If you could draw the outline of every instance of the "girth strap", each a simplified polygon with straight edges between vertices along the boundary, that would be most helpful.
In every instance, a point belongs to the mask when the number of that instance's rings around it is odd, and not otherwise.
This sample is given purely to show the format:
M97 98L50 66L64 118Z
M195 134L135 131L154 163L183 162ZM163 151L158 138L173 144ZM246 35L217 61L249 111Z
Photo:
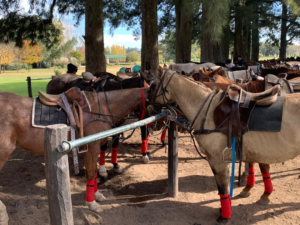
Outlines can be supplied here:
M79 172L78 154L78 148L73 148L72 151L74 166L74 170L75 174L78 174ZM64 104L68 115L73 115L73 113L71 107L70 107L65 95L65 93L60 94L60 95ZM71 140L75 140L75 129L71 126L70 125L71 136Z

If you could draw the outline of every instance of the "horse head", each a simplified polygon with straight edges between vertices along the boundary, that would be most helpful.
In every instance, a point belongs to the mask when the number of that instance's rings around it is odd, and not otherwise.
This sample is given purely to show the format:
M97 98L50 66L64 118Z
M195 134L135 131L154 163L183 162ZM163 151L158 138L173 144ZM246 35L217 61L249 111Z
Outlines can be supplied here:
M149 71L144 71L143 73L140 69L139 73L142 79L143 79L150 87L151 85L154 81L155 77L156 76Z

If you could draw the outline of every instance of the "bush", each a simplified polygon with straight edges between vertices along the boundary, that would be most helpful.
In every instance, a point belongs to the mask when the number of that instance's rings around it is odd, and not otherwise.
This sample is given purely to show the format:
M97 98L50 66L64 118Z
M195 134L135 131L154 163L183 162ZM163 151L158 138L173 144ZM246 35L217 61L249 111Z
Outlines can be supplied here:
M54 69L55 76L56 75L61 75L62 73L62 71L58 69Z
M54 60L54 66L60 66L62 68L66 67L69 62L68 58L66 58L62 57L62 58Z
M77 59L73 57L71 57L71 63L78 67L78 69L81 65L80 61Z
M128 62L135 62L139 60L140 60L141 57L139 53L135 51L131 51L133 52L129 52L127 55L126 60Z
M42 61L41 64L41 68L50 68L51 66L51 62L47 61Z
M6 70L16 70L20 69L18 70L24 69L28 69L28 65L27 64L17 63L11 63L13 64L6 65Z

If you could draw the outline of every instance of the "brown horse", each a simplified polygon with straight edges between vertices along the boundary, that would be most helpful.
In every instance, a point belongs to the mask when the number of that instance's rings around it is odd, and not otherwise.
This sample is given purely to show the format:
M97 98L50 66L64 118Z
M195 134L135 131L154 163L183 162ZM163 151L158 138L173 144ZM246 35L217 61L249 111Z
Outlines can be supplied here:
M44 154L44 129L40 128L32 127L31 121L32 115L33 99L31 98L19 96L11 93L3 92L0 95L0 103L2 107L0 109L0 121L1 125L0 130L1 147L0 158L0 169L2 168L15 148L18 146L24 149L37 154ZM139 88L130 89L107 92L107 100L104 93L84 92L90 104L92 113L93 112L99 113L99 108L98 99L101 103L102 113L106 115L110 115L110 111L107 106L108 101L115 124L119 124L129 113L142 107L142 93L144 98L148 98L148 88L142 88L140 92ZM84 153L87 185L86 202L90 210L97 212L101 211L101 208L99 204L95 202L104 199L102 194L97 191L96 179L97 175L97 163L100 146L108 140L103 139L89 144L88 145L89 152ZM84 128L84 134L85 136L111 129L110 124L99 120L88 123ZM112 117L108 116L105 116L108 121L112 122ZM92 119L99 116L95 114L91 114ZM85 114L89 112L82 112Z
M92 91L93 89L99 91L108 91L122 89L135 88L145 86L143 87L148 87L152 83L154 79L154 75L147 71L144 72L140 71L140 75L137 75L133 78L122 80L106 79L100 80L96 83L92 83L84 90ZM61 75L63 76L57 78L58 80L53 80L48 83L47 88L47 94L59 94L63 91L66 91L65 87L69 87L76 84L73 81L69 83L63 83L59 80L65 80L65 75ZM143 163L149 163L150 161L151 155L148 151L148 129L145 127L141 127L142 144L141 148L142 160ZM122 169L119 165L117 161L117 156L119 139L119 135L113 136L111 159L111 163L113 164L113 168L114 172L118 173L122 173ZM99 174L105 178L108 176L107 171L105 165L105 158L107 147L108 147L106 142L101 147L101 153L99 159ZM161 141L164 142L165 138L165 132L162 133ZM56 85L60 86L56 90Z

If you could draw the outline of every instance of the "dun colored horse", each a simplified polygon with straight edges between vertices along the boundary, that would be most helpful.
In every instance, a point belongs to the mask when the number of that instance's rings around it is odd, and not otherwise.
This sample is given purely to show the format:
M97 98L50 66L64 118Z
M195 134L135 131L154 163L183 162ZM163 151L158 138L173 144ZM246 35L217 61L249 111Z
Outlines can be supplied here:
M176 72L170 70L165 72L160 67L159 72L159 78L155 82L153 87L157 87L150 92L150 99L155 99L156 103L165 105L176 102L180 107L189 121L195 120L194 127L196 130L202 127L207 130L215 130L215 123L213 117L213 113L219 102L222 94L221 92L215 93L204 85L175 74ZM293 158L300 154L299 148L300 138L297 134L299 133L300 119L297 112L300 110L300 94L295 94L291 95L287 95L285 99L283 114L281 132L265 132L249 131L244 136L244 153L242 159L245 162L256 162L264 164L279 163ZM202 151L207 157L208 161L216 180L221 201L221 215L218 219L219 222L226 222L231 216L231 202L228 189L229 181L229 171L228 164L222 160L222 150L226 148L227 144L227 136L218 132L214 132L206 135L196 135L196 139ZM262 170L265 186L265 191L261 198L263 200L267 200L273 189L270 179L270 174ZM197 117L197 111L203 106L203 112ZM211 104L206 104L206 99L211 100ZM229 153L226 157L232 157ZM203 119L206 114L206 120Z

